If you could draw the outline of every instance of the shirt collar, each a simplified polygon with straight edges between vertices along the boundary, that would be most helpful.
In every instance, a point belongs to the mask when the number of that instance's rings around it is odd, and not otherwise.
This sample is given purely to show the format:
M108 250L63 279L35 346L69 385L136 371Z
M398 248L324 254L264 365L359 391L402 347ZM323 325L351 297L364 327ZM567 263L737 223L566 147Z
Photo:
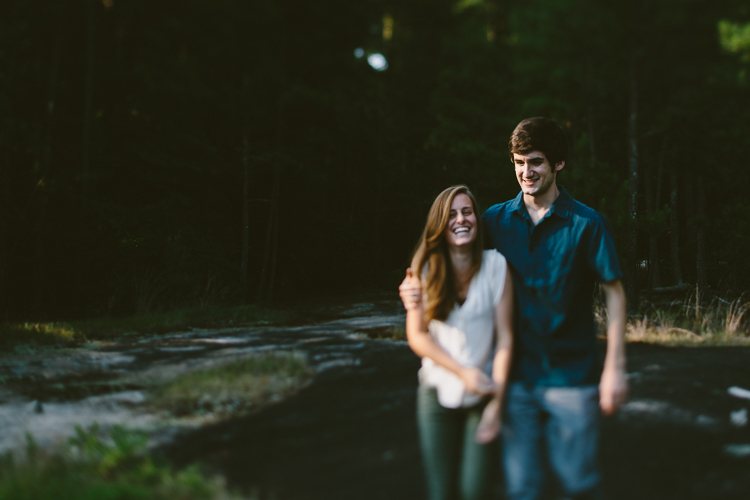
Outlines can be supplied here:
M560 193L551 208L551 211L559 217L565 219L568 217L570 210L572 200L563 186L559 185L558 186Z
M560 192L557 198L553 203L550 212L566 220L569 214L572 199L563 186L559 185L557 186ZM511 212L516 211L523 217L528 218L528 213L524 202L523 201L523 194L522 190L512 202L511 202L509 207Z
M510 211L517 211L521 214L526 213L526 209L523 200L523 193L521 190L517 196L509 205Z

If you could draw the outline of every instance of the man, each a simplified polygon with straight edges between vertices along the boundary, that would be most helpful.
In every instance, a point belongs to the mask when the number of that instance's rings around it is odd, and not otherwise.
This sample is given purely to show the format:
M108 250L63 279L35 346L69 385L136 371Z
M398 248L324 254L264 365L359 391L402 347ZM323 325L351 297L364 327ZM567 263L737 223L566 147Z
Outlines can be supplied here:
M562 186L557 185L557 173L564 168L568 151L565 133L557 123L547 118L540 117L523 120L512 133L509 148L521 192L515 199L489 208L483 216L488 242L506 257L513 275L516 292L516 339L502 434L503 461L508 500L537 500L543 498L546 470L552 470L567 498L582 500L600 498L600 478L598 464L599 410L610 415L624 402L626 395L624 336L626 305L620 270L608 223L601 214L572 199ZM603 370L598 362L595 325L592 308L596 282L600 282L605 293L608 317L606 354ZM400 295L406 304L415 297L415 290L404 282Z

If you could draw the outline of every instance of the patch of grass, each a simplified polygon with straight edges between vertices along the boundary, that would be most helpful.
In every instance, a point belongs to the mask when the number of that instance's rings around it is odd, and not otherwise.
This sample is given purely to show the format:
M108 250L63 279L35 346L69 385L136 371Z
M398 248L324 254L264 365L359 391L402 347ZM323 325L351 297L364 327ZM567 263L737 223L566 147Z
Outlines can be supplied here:
M67 446L55 452L44 452L38 449L31 437L27 436L27 451L25 459L18 461L9 452L0 461L0 499L49 500L99 500L103 499L120 500L228 500L240 497L229 492L221 478L212 478L203 474L198 466L191 466L179 471L174 470L169 464L157 461L145 451L148 437L144 434L132 432L120 427L114 427L108 436L102 439L97 425L85 430L79 426Z
M0 324L0 348L15 346L21 344L28 344L53 347L56 346L68 346L77 344L85 340L85 336L70 325L65 323L10 323Z
M133 333L146 334L175 332L188 330L192 328L224 328L238 326L258 325L283 323L291 320L292 314L286 311L263 308L255 305L229 307L210 307L176 310L158 313L117 318L101 318L63 323L6 323L0 325L0 348L7 348L21 345L34 346L68 346L82 343L88 340L106 340L120 335Z
M741 297L731 301L716 297L709 301L702 301L691 293L684 301L676 301L667 307L652 308L647 312L630 317L626 329L626 340L634 342L654 343L663 345L700 346L714 345L721 346L750 346L750 303ZM600 302L595 309L600 336L606 335L606 312Z
M406 340L405 326L379 326L381 327L364 328L356 331L360 333L363 333L372 339L387 340Z
M178 417L210 413L219 416L228 416L242 413L280 399L296 391L312 376L313 372L302 355L290 352L275 352L235 361L218 366L181 375L175 379L150 389L150 398L153 405Z

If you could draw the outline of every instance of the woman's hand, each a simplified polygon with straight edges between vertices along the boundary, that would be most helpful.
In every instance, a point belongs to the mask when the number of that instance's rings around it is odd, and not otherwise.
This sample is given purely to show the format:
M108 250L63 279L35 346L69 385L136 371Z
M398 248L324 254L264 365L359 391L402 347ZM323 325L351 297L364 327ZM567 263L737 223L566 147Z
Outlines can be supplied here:
M467 391L480 395L494 395L496 387L490 378L479 369L472 367L463 367L460 372L460 378L464 384Z
M501 427L501 406L499 397L495 397L485 406L475 434L475 441L481 444L486 444L492 442L499 435Z

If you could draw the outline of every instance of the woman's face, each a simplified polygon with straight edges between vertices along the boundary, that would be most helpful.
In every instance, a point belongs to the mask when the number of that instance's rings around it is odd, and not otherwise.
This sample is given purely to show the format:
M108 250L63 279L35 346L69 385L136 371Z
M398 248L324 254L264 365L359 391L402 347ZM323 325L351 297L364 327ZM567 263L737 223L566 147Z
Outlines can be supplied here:
M445 237L450 247L457 247L471 245L476 238L477 230L477 220L471 200L466 194L460 193L454 199L451 206L449 219L445 232Z

